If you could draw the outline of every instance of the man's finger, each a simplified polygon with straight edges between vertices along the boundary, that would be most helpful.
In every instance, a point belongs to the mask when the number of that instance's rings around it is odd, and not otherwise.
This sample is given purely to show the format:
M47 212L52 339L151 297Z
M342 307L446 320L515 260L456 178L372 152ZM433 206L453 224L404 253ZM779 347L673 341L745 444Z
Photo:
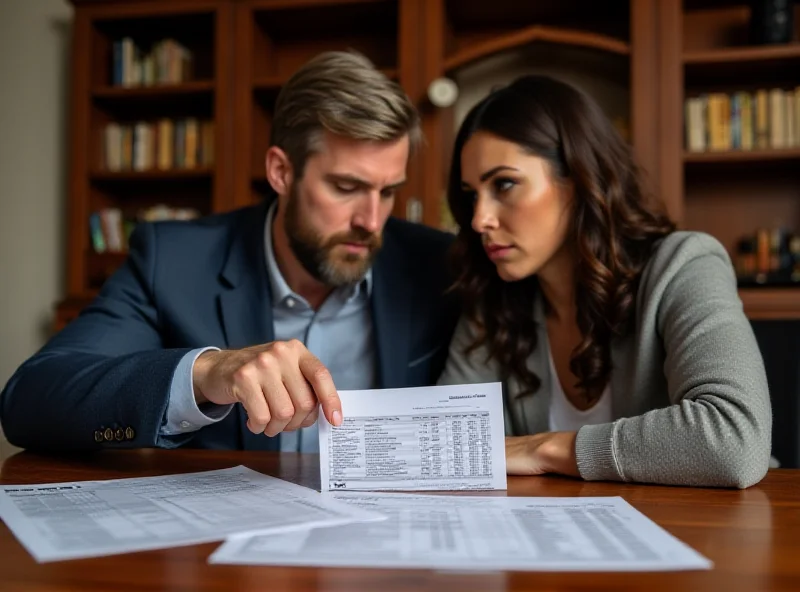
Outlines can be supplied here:
M322 408L326 418L334 427L342 424L342 409L340 400L330 373L320 360L308 352L300 357L299 364L302 373L311 386Z
M274 383L262 384L263 395L267 402L270 412L271 418L264 431L267 436L274 437L285 429L294 416L295 411L292 400L282 382Z
M271 419L270 410L264 397L259 383L254 377L243 375L236 378L231 389L234 395L235 400L239 401L244 408L247 415L247 427L253 434L263 433Z
M304 428L312 426L316 422L318 418L318 414L319 406L317 405L314 409L299 426L300 428Z
M300 371L298 367L288 369L283 376L284 385L292 401L294 409L294 416L284 430L288 431L297 429L302 426L305 426L306 419L318 408L318 400L311 386Z

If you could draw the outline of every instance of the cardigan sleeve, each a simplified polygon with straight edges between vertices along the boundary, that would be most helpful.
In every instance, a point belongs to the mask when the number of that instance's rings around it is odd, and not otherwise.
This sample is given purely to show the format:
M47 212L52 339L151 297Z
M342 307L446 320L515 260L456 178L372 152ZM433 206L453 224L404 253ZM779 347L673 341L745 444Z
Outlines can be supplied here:
M664 370L671 405L635 417L623 418L611 423L581 428L577 437L576 450L579 470L584 478L701 486L747 487L761 481L768 468L771 445L772 415L765 369L758 345L738 295L735 277L726 250L709 235L694 233L679 248L659 255L663 264L655 269L654 287L646 297L658 299L658 306L645 306L664 349Z

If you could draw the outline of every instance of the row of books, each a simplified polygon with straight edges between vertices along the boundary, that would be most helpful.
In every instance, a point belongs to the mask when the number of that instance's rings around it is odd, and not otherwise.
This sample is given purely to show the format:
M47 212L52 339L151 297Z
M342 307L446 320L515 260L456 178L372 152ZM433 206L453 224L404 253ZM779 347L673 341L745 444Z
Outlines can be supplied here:
M190 80L192 76L193 53L173 38L166 38L145 49L138 46L130 36L112 42L112 66L111 77L112 85L125 87L146 86L181 83Z
M103 169L110 171L122 171L127 170L142 171L156 169L160 170L187 169L212 166L214 162L214 121L201 121L195 118L177 119L162 118L154 122L140 121L132 124L108 123L104 129Z
M175 208L160 204L137 211L134 216L125 215L120 208L105 208L92 213L89 218L90 237L93 250L97 253L122 253L128 250L130 236L138 222L147 221L176 220L191 220L200 216L200 212L193 208Z
M685 99L685 137L686 149L691 152L788 148L800 146L800 86L794 90L774 89L760 89L754 92L710 93Z
M800 235L781 228L760 228L754 234L743 237L738 244L734 259L736 270L740 283L771 284L791 284L800 283Z

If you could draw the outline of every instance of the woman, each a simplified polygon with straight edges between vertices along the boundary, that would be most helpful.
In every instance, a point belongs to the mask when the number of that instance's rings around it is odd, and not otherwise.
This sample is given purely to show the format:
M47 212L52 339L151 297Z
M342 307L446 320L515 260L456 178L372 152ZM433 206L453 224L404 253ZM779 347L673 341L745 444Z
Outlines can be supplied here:
M725 249L708 234L679 231L643 193L642 180L629 150L593 99L569 85L544 76L525 76L488 96L471 110L457 135L448 189L449 204L460 230L455 245L458 281L465 307L440 384L504 381L507 472L513 474L559 473L588 479L745 488L760 481L769 466L771 436L771 409L763 361L739 299L731 263Z

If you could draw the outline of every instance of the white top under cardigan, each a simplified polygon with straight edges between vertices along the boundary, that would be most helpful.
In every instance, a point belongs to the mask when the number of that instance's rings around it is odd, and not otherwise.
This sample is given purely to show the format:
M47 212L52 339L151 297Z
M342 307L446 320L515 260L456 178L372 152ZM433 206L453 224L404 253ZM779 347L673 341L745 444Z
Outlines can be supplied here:
M560 384L551 353L549 359L551 378L551 393L549 409L549 425L550 431L577 431L585 425L597 425L613 421L612 406L612 401L609 382L598 401L591 408L584 410L579 410L567 398Z

